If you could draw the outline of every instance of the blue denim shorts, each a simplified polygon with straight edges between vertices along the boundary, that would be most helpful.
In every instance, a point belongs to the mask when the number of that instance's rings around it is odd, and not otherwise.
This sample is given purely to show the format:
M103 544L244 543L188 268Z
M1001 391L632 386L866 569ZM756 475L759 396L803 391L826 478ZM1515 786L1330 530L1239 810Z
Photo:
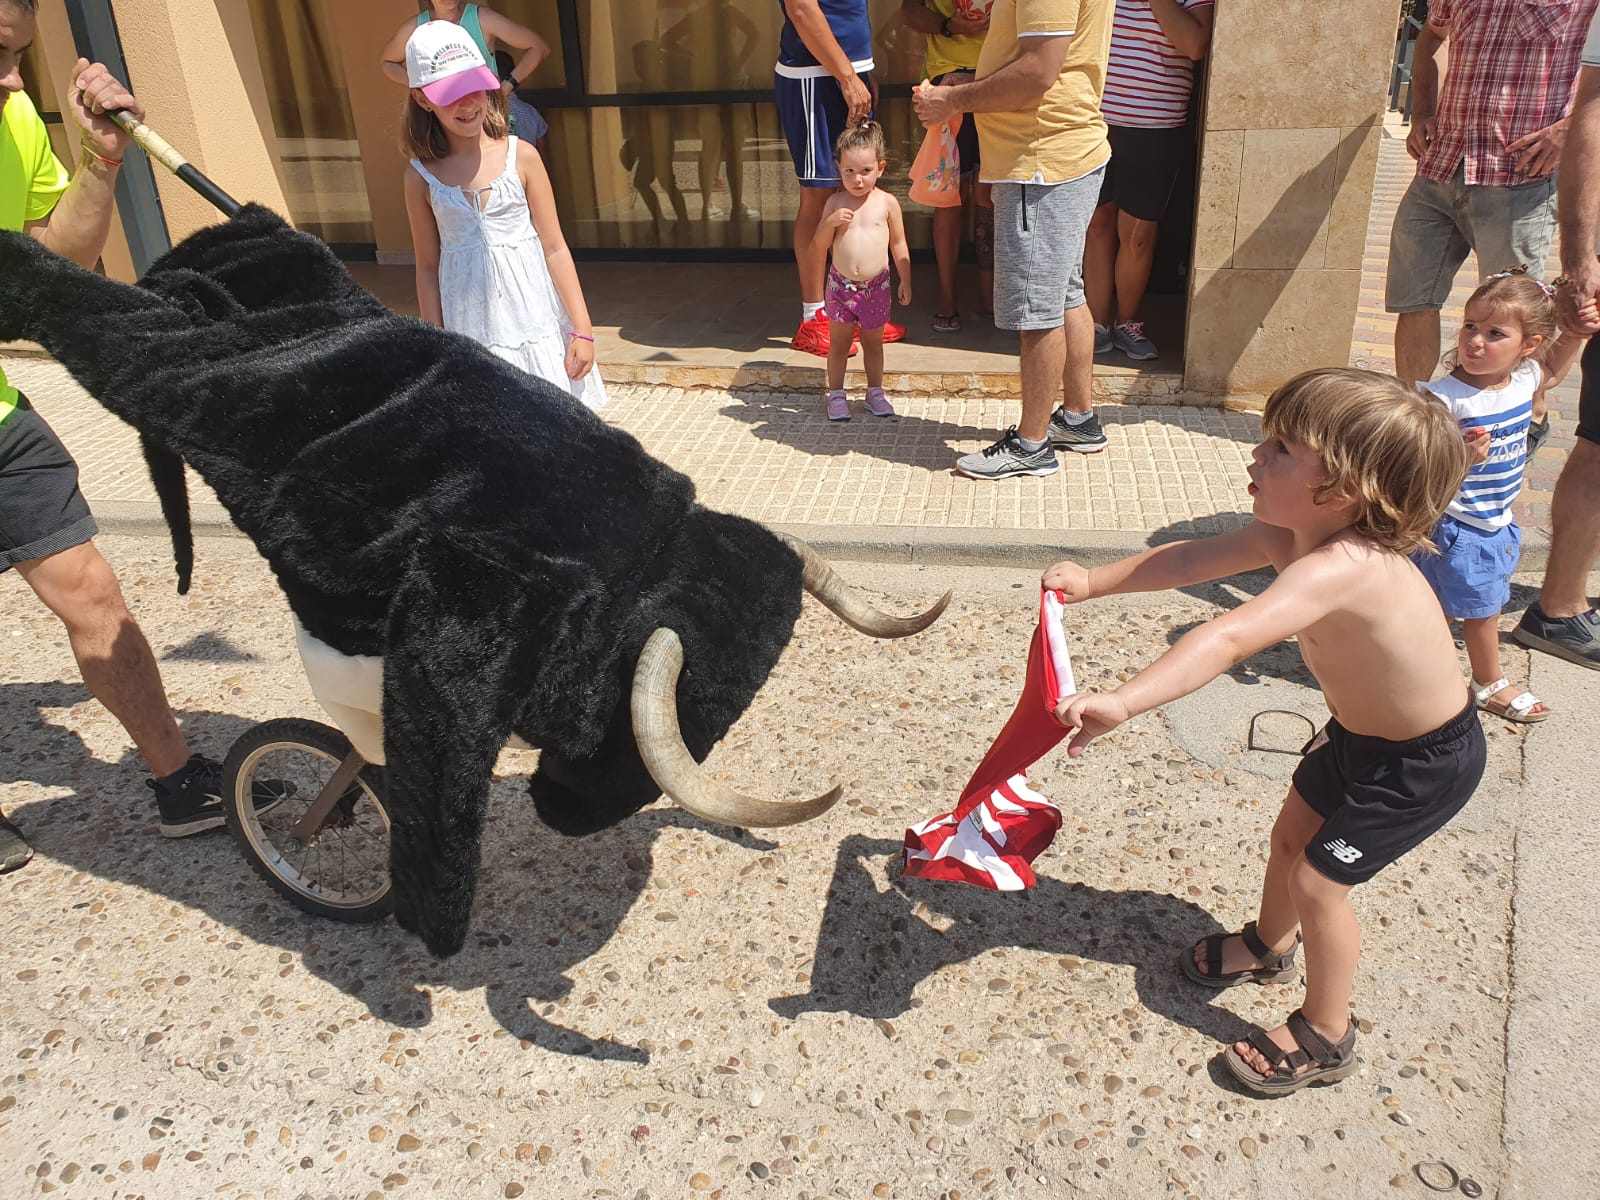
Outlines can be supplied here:
M1449 183L1415 176L1398 207L1392 228L1384 304L1390 314L1441 309L1449 297L1455 276L1470 252L1476 254L1479 278L1525 264L1534 278L1543 278L1546 259L1556 227L1556 176L1509 187L1466 185L1460 166Z
M1510 598L1509 580L1520 559L1521 531L1514 522L1496 531L1487 531L1443 515L1431 536L1440 553L1416 552L1412 559L1435 592L1447 617L1458 619L1477 619L1499 615Z

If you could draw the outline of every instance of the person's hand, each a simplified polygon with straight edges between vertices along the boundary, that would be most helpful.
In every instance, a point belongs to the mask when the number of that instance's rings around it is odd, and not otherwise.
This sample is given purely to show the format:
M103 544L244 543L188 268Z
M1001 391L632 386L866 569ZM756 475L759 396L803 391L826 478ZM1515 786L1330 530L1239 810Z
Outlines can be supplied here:
M860 76L851 74L839 82L840 89L848 110L847 117L847 127L856 125L866 120L873 110L874 96Z
M1066 603L1080 603L1093 597L1089 569L1069 560L1063 560L1048 568L1042 576L1041 583L1044 588L1061 592Z
M565 369L569 379L575 381L583 379L593 368L595 356L595 348L593 342L584 338L574 336L569 339L569 343L565 357Z
M1419 160L1425 155L1432 142L1438 119L1431 117L1427 118L1414 118L1406 140L1406 149L1412 158Z
M1578 269L1568 274L1566 283L1556 288L1554 297L1559 322L1564 332L1581 337L1588 337L1600 331L1600 286L1600 260L1591 255Z
M909 278L903 276L899 282L897 292L897 303L903 307L909 307L912 301L912 290Z
M1070 740L1068 748L1069 759L1081 756L1090 741L1105 734L1127 720L1130 715L1124 702L1114 694L1078 693L1061 699L1055 711L1055 719L1063 726L1077 731Z
M114 111L127 111L142 121L145 114L143 106L122 83L115 79L104 65L79 58L74 68L74 78L69 94L69 103L74 117L81 129L84 143L96 153L110 159L120 159L130 140L129 135L105 114Z
M1519 171L1534 178L1541 178L1549 175L1557 169L1565 141L1568 122L1563 119L1518 139L1507 146L1507 152L1513 159Z
M918 119L925 126L933 127L951 122L961 111L952 98L952 89L944 85L935 85L925 80L913 89L913 101Z
M970 18L959 15L952 15L947 21L947 27L951 36L960 37L974 36L985 33L988 29L990 24L990 16L986 13L983 17Z
M1478 465L1488 460L1491 447L1491 436L1489 430L1483 427L1463 429L1463 436L1468 451L1469 465Z
M501 81L501 88L502 94L508 97L515 91L515 86L510 78Z
M823 222L824 228L838 230L848 225L853 221L855 210L845 207L841 207L833 211Z

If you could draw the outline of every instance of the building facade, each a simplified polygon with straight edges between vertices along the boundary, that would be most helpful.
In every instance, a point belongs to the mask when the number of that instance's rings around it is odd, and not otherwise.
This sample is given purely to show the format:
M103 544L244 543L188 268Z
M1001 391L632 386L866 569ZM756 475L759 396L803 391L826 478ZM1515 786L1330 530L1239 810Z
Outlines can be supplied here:
M1157 283L1184 293L1184 387L1199 396L1259 396L1307 365L1345 362L1358 299L1362 252L1398 12L1396 0L1364 0L1337 9L1295 1L1232 0L1218 5L1214 39L1196 100L1197 165L1163 235ZM493 7L545 36L554 53L520 92L550 121L547 155L565 233L579 255L653 260L787 256L796 184L770 95L780 13L774 0L503 0ZM268 204L350 256L397 264L411 261L398 140L404 93L377 68L382 46L419 9L415 0L115 0L109 6L129 78L164 136L234 195ZM891 142L891 184L899 189L922 132L910 110L909 89L921 76L923 40L898 20L899 0L870 0L883 122ZM77 49L63 5L47 0L40 8L40 35L25 70L42 112L59 114ZM172 178L157 176L162 216L173 241L216 219L214 210ZM927 210L906 205L912 247L929 245ZM132 258L125 244L107 251L107 270L131 276ZM64 161L78 153L73 139L57 137Z

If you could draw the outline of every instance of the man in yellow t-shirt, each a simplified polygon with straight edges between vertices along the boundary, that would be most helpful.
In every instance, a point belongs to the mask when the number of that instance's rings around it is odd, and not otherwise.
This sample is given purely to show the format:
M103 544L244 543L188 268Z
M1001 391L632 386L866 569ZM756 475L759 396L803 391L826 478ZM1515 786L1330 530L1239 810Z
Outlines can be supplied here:
M1082 282L1083 247L1110 152L1101 108L1115 0L995 0L974 81L919 90L914 103L923 123L943 122L959 111L976 112L982 155L981 179L991 184L995 215L995 316L998 327L1019 330L1023 413L1018 425L992 446L957 460L957 471L972 478L992 480L1024 475L1049 475L1058 470L1057 447L1087 454L1103 450L1108 442L1091 408L1094 332ZM1058 390L1063 394L1063 407L1051 412Z
M191 753L167 703L155 658L125 604L113 571L91 542L97 526L78 487L77 465L46 423L0 373L0 573L13 567L65 625L86 686L124 726L152 773L163 835L180 836L222 826L219 763ZM111 226L115 177L129 138L105 113L121 109L144 115L138 101L101 65L78 60L69 102L82 150L79 169L70 177L50 149L46 128L24 90L18 63L35 36L37 0L0 0L0 229L26 231L45 246L88 268L98 262ZM22 866L33 852L15 826L0 814L0 874Z

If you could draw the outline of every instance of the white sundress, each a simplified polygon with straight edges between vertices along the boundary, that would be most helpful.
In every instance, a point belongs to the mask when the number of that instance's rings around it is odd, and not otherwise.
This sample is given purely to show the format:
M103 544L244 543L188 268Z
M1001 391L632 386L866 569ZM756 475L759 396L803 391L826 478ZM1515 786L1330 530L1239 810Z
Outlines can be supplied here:
M480 192L481 205L468 189L443 185L415 157L410 162L427 183L440 238L439 282L444 328L472 337L506 361L565 390L593 410L608 401L598 366L577 382L567 377L564 361L572 324L557 294L544 257L542 243L532 223L526 193L515 165L519 138L508 137L505 166L500 176Z

